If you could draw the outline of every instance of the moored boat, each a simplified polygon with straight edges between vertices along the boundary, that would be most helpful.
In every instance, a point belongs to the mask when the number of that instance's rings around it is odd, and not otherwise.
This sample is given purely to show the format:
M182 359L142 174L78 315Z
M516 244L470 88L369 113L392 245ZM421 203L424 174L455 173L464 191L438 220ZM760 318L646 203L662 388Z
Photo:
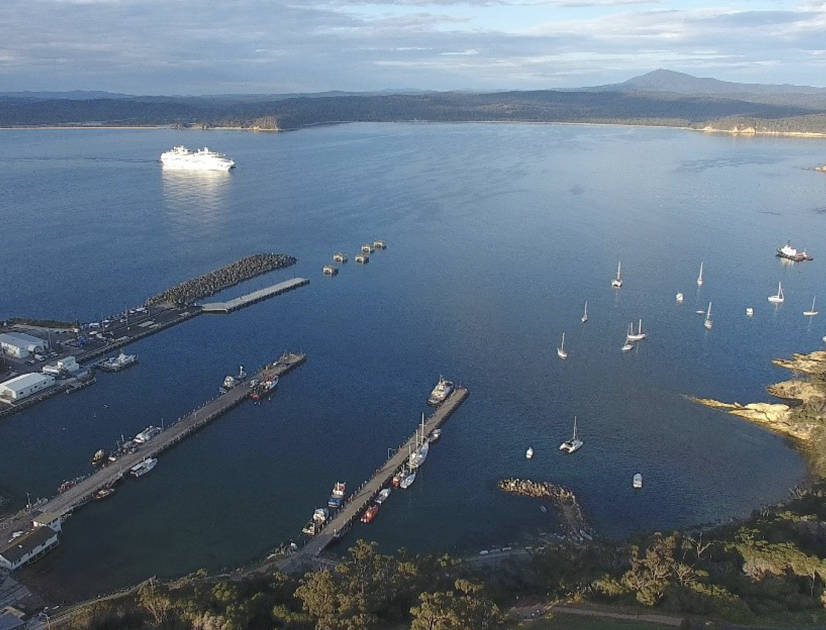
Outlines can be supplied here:
M346 483L342 482L336 482L332 490L331 495L328 500L328 507L335 509L341 507L346 491Z
M791 246L790 242L787 241L787 243L781 247L777 248L776 256L797 262L810 261L814 258L804 250L798 250Z
M131 474L136 477L140 477L146 474L152 470L157 464L158 460L156 458L148 457L142 461L138 464L134 466L129 470Z
M98 366L105 371L116 372L135 364L137 361L137 355L128 355L122 352L116 357L110 357L99 363Z
M372 522L376 515L379 509L379 505L374 503L374 504L367 508L361 518L361 523L368 523Z
M632 487L635 489L641 489L643 486L643 479L641 473L634 473L632 480Z
M611 282L612 288L621 288L623 283L621 277L621 261L618 261L618 264L616 276Z
M250 398L255 401L258 401L270 394L277 386L280 378L276 376L271 379L266 379L255 384L250 391Z
M94 500L102 500L110 496L116 492L115 488L111 486L106 486L96 491L93 495Z
M574 421L572 438L561 443L559 450L572 454L582 447L584 443L577 435L577 419L575 415Z
M406 475L400 482L400 488L405 489L409 488L415 480L417 472L413 470Z
M378 505L382 503L390 496L391 492L391 488L384 488L379 492L375 501Z
M431 392L427 402L428 405L433 406L439 406L450 394L454 388L454 383L451 381L446 379L442 376L440 376L439 380Z

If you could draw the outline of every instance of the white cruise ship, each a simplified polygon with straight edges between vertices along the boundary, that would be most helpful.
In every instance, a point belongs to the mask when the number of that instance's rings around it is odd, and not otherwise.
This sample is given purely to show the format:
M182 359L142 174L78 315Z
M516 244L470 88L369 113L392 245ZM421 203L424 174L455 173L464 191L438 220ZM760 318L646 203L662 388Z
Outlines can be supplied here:
M161 154L160 158L163 168L173 170L218 171L228 171L235 166L235 162L223 154L211 151L206 147L192 152L183 146L177 146L172 149Z

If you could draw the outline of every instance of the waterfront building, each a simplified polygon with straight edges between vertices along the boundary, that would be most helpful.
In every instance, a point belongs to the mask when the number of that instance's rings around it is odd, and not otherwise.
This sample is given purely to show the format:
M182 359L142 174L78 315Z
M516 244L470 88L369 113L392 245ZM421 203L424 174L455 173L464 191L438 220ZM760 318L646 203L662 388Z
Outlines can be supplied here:
M0 348L6 354L18 358L25 358L34 353L43 353L48 347L48 343L42 339L25 333L15 332L0 333Z
M0 384L0 398L4 398L11 401L19 401L37 392L54 385L55 381L54 377L46 374L32 373L26 373L18 376L1 383Z
M39 558L57 545L59 538L59 533L50 527L40 526L29 533L13 539L5 547L0 550L0 566L9 570L15 570L20 567Z

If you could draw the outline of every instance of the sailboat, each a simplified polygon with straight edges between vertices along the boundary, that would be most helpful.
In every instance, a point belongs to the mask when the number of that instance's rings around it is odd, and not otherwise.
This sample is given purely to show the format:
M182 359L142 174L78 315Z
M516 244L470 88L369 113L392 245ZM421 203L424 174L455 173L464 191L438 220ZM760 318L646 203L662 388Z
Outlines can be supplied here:
M629 323L628 329L625 342L621 349L624 352L628 352L633 348L633 344L629 341L628 337L633 334L633 324Z
M703 261L701 261L701 263L698 277L696 282L698 287L703 285L704 282L703 277Z
M412 470L414 470L423 464L429 452L429 442L424 439L424 423L425 425L424 413L422 413L421 437L419 436L419 432L417 428L416 440L417 446L408 459L408 467Z
M633 333L633 327L632 325L629 333L626 338L627 341L638 341L642 340L646 338L647 334L642 332L642 318L639 321L638 333Z
M806 311L803 312L804 316L814 316L818 314L818 312L815 308L815 301L816 295L813 299L812 305L810 310Z
M573 434L571 439L565 441L560 445L559 450L566 452L570 454L574 452L583 446L584 442L577 437L577 419L575 415L573 429Z
M622 286L621 271L621 261L618 261L618 264L616 278L611 281L612 288L619 288Z
M769 302L777 304L784 302L784 296L782 288L782 284L780 281L778 284L778 291L776 295L772 295L767 298Z
M584 306L584 310L583 314L581 318L581 323L586 323L588 320L588 316L587 307L588 303L586 299Z
M711 330L713 323L710 316L712 303L710 302L709 302L705 317L704 326L707 330Z
M567 351L565 351L564 346L565 337L565 333L563 330L561 341L561 345L557 349L557 354L559 358L564 360L567 359L568 355Z

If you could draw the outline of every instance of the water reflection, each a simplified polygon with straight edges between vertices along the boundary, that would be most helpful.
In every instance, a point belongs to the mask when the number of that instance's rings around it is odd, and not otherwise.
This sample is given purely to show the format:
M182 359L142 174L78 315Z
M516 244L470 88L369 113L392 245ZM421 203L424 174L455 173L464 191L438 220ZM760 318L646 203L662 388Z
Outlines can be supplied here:
M164 206L168 217L179 226L188 230L195 229L206 234L213 234L221 227L227 214L227 204L232 174L221 171L169 171L161 169Z

